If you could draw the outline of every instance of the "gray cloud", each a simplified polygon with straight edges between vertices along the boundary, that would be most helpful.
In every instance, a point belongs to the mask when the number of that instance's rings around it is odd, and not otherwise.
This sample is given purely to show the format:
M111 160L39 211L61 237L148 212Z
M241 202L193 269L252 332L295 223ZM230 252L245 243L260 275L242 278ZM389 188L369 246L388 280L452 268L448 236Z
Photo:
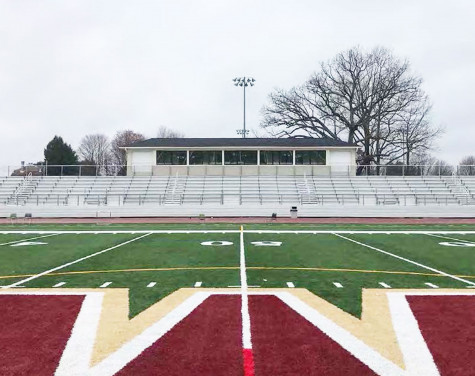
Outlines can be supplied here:
M433 121L446 127L446 134L439 143L440 157L455 163L463 156L474 152L475 116L473 111L475 79L475 22L475 3L467 0L444 1L424 0L358 0L314 1L250 0L228 1L207 0L133 1L113 0L49 1L3 0L0 4L0 146L2 152L2 165L41 160L44 146L57 133L76 148L82 135L99 131L111 135L120 129L130 128L154 137L159 126L164 125L183 131L188 136L233 137L242 123L242 92L232 85L231 78L241 75L251 75L257 79L256 86L248 91L248 124L256 129L260 119L259 109L266 103L268 93L275 87L286 88L302 83L318 66L320 61L329 59L341 50L357 45L366 48L382 45L392 49L396 55L411 60L414 71L425 79L424 86L434 104Z

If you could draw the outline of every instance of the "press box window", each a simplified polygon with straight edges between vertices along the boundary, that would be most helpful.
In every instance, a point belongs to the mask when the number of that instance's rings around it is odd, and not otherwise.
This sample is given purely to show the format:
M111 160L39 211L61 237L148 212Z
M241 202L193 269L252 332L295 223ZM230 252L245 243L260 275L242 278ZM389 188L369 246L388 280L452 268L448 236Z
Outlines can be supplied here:
M190 165L222 165L222 151L190 151L189 154L190 161L189 162Z
M225 151L225 165L257 165L257 151L247 150L242 151Z
M260 165L293 165L293 155L292 151L260 151Z
M157 165L186 165L187 160L186 151L157 151L156 160Z
M300 150L296 151L295 160L296 165L326 165L326 150Z

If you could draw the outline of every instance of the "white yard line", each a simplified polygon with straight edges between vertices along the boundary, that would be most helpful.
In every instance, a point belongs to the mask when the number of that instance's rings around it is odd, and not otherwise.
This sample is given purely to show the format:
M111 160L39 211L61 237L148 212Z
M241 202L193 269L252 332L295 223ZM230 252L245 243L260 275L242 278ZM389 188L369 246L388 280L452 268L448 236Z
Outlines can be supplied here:
M438 238L452 240L465 243L469 243L471 244L475 243L475 241L465 240L455 238L451 237L438 235L430 233L429 233L425 235L427 235L432 237L436 237Z
M66 284L66 282L60 282L58 283L54 285L53 284L53 288L57 288L62 286Z
M110 282L106 282L99 286L101 288L105 288L111 285L113 283L109 281Z
M343 285L341 283L337 282L333 282L334 286L338 288L343 288Z
M11 284L7 286L1 288L8 288L15 287L53 272L64 268L77 263L96 256L125 245L141 239L147 236L151 235L151 233L148 233L135 238L124 242L112 247L96 252L90 255L86 256L65 264L59 266L45 271Z
M88 230L68 230L64 231L38 230L21 231L19 230L9 230L7 231L0 231L0 234L53 234L57 235L62 234L93 234L97 235L106 234L186 234L236 234L242 232L239 230L94 230L96 231ZM475 231L442 231L396 230L392 231L378 230L342 230L338 231L332 230L243 230L243 233L274 234L333 234L337 233L344 234L384 234L388 235L393 234L442 234L462 234L475 235Z
M147 288L151 288L155 286L156 284L156 282L150 282L147 286Z
M54 233L36 237L19 240L17 240L5 243L1 243L0 246L10 245L12 244L24 242L38 239L60 235L60 233L56 232Z
M385 288L391 288L391 286L383 282L379 282L379 286L380 285Z
M333 234L337 233L342 234L373 234L378 235L382 234L386 235L395 234L471 234L471 235L475 234L475 231L449 231L439 231L417 230L396 230L392 231L384 230L245 230L244 233L272 234Z
M12 230L6 231L0 231L0 234L69 234L73 235L92 234L96 235L107 234L138 234L136 235L145 234L213 234L217 234L240 233L240 230L93 230L66 230L62 231L40 230L30 230L26 231Z
M202 282L200 281L199 281L195 283L194 286L195 287L201 287L202 286Z
M424 284L432 288L439 288L439 286L431 283L426 283Z
M243 227L241 225L240 240L240 271L241 293L242 307L241 305L242 325L242 340L244 349L252 349L251 335L250 320L249 305L248 298L248 288L247 279L245 258L244 237Z
M295 288L295 286L293 282L288 282L286 283L289 288Z
M376 251L390 256L404 261L420 267L434 272L445 276L458 281L465 283L472 286L475 286L475 283L459 277L453 275L434 268L428 266L417 262L392 253L372 246L352 239L336 233L334 235L341 238L359 245Z

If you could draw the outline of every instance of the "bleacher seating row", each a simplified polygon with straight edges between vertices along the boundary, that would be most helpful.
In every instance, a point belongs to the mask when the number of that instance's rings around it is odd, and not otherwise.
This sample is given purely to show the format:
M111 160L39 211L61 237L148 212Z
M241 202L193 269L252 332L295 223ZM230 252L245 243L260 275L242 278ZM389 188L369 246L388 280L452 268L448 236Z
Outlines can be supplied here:
M306 205L458 205L475 204L475 176L455 177L423 176L183 176L102 176L92 177L62 176L37 177L0 177L0 205L52 205L99 206L181 205L188 204L192 205L217 204L245 205L283 203Z

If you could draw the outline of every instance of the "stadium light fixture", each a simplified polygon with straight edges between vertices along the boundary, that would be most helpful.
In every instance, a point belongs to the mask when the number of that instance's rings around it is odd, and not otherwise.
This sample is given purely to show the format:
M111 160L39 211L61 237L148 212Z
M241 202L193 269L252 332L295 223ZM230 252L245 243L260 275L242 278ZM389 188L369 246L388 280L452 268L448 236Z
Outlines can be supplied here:
M246 138L246 136L249 132L246 128L246 87L250 86L253 87L256 80L254 78L250 77L237 77L233 79L234 85L234 86L238 86L243 87L243 129L241 130L237 130L237 134L242 135L242 138Z

